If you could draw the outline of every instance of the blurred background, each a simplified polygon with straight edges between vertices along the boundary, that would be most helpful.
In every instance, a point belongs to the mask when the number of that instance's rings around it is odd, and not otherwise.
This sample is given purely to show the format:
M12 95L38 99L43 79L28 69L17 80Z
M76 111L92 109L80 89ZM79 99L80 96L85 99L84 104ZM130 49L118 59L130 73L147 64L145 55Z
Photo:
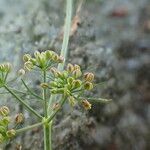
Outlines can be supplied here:
M81 1L79 0L74 0L74 7L73 16L74 20L70 37L68 62L80 64L84 70L90 70L96 74L96 82L101 83L91 95L95 97L110 98L114 100L110 103L106 104L93 104L93 109L88 113L78 109L72 110L64 109L64 111L57 116L53 133L53 144L54 150L150 150L150 0L86 0L77 14L76 12ZM65 0L0 0L0 62L10 61L16 70L20 69L22 62L22 55L27 52L32 54L36 50L44 50L51 49L60 52L62 41L61 35L63 27L65 15ZM30 150L43 150L43 145L42 130L38 128L19 136L8 144L5 149L16 150ZM36 120L22 108L22 106L16 104L9 95L0 95L0 105L4 104L10 106L12 113L20 112L24 112L26 119L25 124L31 124ZM34 101L30 101L30 104L40 112L40 105ZM34 81L34 87L36 90L38 81ZM21 85L13 85L17 87ZM16 76L15 73L11 75Z

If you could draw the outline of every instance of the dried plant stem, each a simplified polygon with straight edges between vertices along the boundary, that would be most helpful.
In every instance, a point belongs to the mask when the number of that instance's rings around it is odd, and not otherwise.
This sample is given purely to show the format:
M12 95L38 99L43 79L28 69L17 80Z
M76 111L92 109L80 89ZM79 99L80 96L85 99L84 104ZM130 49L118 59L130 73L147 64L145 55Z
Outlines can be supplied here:
M73 1L71 0L66 0L67 4L66 2L66 16L64 29L63 40L61 52L61 57L62 55L65 59L66 61L68 50L69 36L70 35L71 23L72 11L72 7ZM64 63L58 65L58 69L61 71L64 69L65 61L64 62Z

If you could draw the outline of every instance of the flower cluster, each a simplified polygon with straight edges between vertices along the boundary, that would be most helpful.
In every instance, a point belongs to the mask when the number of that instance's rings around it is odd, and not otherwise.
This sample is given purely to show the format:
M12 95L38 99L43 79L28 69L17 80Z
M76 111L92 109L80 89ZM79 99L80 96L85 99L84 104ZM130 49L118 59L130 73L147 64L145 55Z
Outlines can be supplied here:
M78 100L81 103L85 109L91 109L91 104L86 100L80 97L85 93L83 92L91 90L93 89L93 86L94 74L89 72L83 74L79 65L76 65L68 64L66 70L65 70L61 72L59 71L55 68L54 67L50 69L53 75L54 79L54 80L50 82L49 87L52 95L53 94L63 94L66 98L67 96L69 103L72 105L70 106L74 106ZM46 85L45 86L46 88Z
M9 63L2 63L4 64L0 64L0 87L1 87L5 84L8 74L11 70L11 64Z
M33 69L35 67L37 67L43 70L47 70L52 64L58 63L62 63L64 59L53 51L48 50L44 52L41 52L41 53L37 51L34 53L34 57L30 57L32 56L28 54L25 54L23 57L24 63L25 61L24 65L24 69L29 71Z
M34 53L34 57L30 57L32 56L28 54L25 54L23 57L24 63L24 67L25 68L18 71L20 72L17 72L21 75L25 74L25 73L24 69L28 70L29 71L37 67L44 71L49 71L50 69L52 76L49 78L53 79L49 82L47 83L41 83L41 87L44 88L49 88L52 95L53 94L61 94L65 96L68 100L71 106L73 106L77 103L75 102L80 102L85 109L91 109L91 105L87 100L82 98L83 95L85 91L89 91L93 89L93 86L94 74L89 72L83 74L79 65L73 65L69 63L67 66L66 70L62 71L60 71L54 67L54 64L63 63L64 59L53 51L48 50L46 51L41 53L37 51ZM57 105L55 107L59 105L57 103Z
M1 116L0 121L0 143L4 142L4 141L9 139L15 136L16 132L14 129L8 129L8 126L10 122L10 117L8 116L10 111L9 112L9 108L5 106L2 106L0 109L0 118Z

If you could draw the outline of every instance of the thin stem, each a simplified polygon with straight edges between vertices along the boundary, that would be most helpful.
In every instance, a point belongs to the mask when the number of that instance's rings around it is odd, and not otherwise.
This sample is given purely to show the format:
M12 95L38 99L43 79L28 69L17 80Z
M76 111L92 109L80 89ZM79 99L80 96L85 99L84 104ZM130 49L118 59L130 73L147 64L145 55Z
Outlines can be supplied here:
M12 90L17 93L23 94L26 95L28 94L22 91L20 91L16 89L10 88Z
M43 92L44 106L44 113L46 119L47 117L47 101L46 92L46 88L43 88ZM46 83L46 71L43 71L43 82Z
M66 100L66 97L65 97L61 100L60 107L57 109L55 110L47 120L47 122L49 122L53 120L53 119L59 111L60 109L61 107L62 109L62 107L64 104Z
M100 98L96 98L88 97L87 100L89 100L91 102L103 103L107 103L112 101L112 99L108 99ZM85 97L80 97L82 99Z
M44 150L51 150L51 145L50 132L50 128L49 124L44 124L43 129L44 127Z
M4 82L5 80L5 83L8 76L9 72L7 72L5 76Z
M43 127L44 129L44 150L51 150L51 146L50 133L50 127L48 123L46 123L46 125L45 123ZM46 94L47 91L45 87L43 90L44 107L44 115L47 120L48 115L47 110L48 110L47 103L47 92ZM46 83L46 72L44 69L43 74L43 82Z
M39 114L31 107L26 103L25 102L23 99L18 96L8 87L6 86L8 85L4 85L4 87L9 93L13 95L16 99L17 100L28 110L40 119L44 118Z
M20 129L16 130L16 134L18 134L24 132L33 128L38 127L44 124L43 122L39 122L41 123L36 123L36 124L25 127Z
M61 52L61 57L62 55L65 59L66 61L68 50L69 36L70 35L71 23L72 11L72 7L73 1L71 0L67 0L66 3L67 3L66 6L66 16L64 29L63 40ZM58 65L58 68L61 72L64 68L65 62L63 63Z
M25 87L29 93L39 99L43 100L43 98L33 92L27 85L23 79L21 79L22 82Z
M52 150L52 128L53 122L52 120L49 124L49 138L50 146L50 150Z

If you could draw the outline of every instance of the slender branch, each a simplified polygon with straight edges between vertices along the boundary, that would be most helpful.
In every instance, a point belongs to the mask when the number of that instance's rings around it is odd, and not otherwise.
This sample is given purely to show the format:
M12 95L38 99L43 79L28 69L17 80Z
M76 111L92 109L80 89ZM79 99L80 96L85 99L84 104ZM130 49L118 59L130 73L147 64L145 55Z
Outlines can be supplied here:
M28 94L22 91L20 91L16 89L10 88L12 90L17 93L23 94L25 94L23 95ZM0 94L9 94L9 92L1 92Z
M5 76L4 82L5 80L5 83L8 76L9 72L7 72Z
M44 118L39 114L31 107L26 103L25 102L24 100L17 95L8 87L6 86L8 85L4 85L4 87L9 93L13 95L16 99L17 100L28 110L40 119Z
M12 90L17 93L23 94L26 95L28 94L22 91L20 91L16 89L10 88Z
M33 92L27 85L23 79L21 79L21 80L23 84L30 94L34 96L39 99L43 100L43 98Z
M33 128L38 127L44 124L43 122L39 122L41 123L36 123L36 124L25 127L20 129L16 130L16 134L18 134L24 132Z
M112 99L108 99L100 98L96 98L88 97L87 100L89 100L91 102L103 103L107 103L112 101ZM83 98L85 97L81 97L79 98Z
M60 107L53 112L51 116L47 119L47 122L53 121L52 120L56 115L59 111L60 109L61 107L62 109L62 107L64 104L66 100L66 97L65 97L61 100Z

